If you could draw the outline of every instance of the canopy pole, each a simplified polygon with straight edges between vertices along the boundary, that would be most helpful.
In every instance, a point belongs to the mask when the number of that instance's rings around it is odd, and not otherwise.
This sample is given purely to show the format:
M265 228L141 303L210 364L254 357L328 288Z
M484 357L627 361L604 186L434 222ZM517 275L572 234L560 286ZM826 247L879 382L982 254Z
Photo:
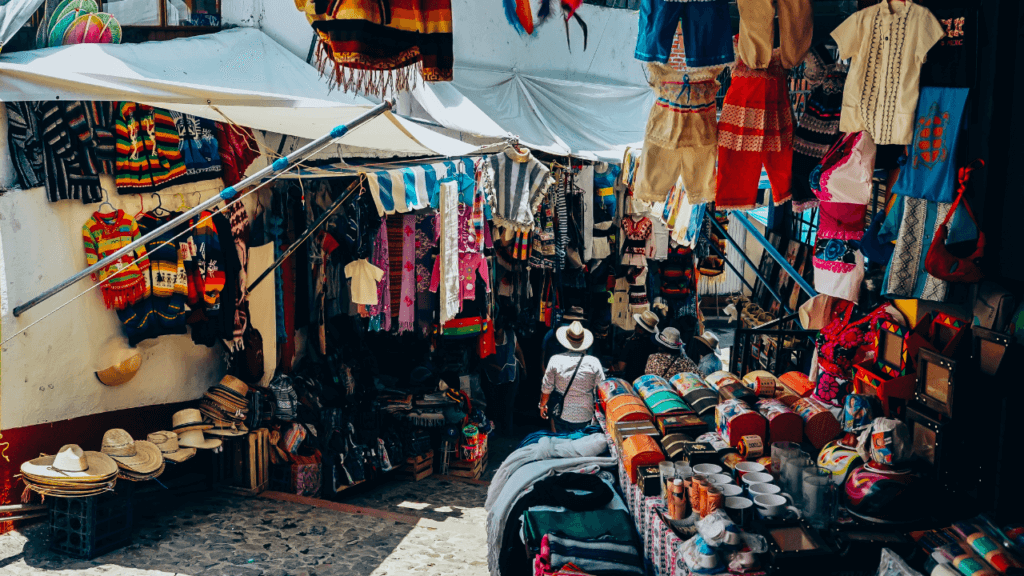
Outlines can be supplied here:
M818 293L793 267L785 258L753 225L740 210L731 212L736 216L738 221L746 228L780 266L801 288L809 297L815 297ZM712 218L712 223L721 229L717 222Z
M258 284L278 267L322 225L354 194L356 189L362 180L362 175L356 181L352 183L340 197L315 221L288 247L284 253L254 281L247 288L247 292L251 292Z
M310 142L284 157L277 159L270 165L232 186L228 186L218 194L204 201L99 261L12 310L16 317L81 280L99 271L128 253L143 245L153 237L157 237L188 221L191 217L214 206L222 201L228 201L238 193L238 189L242 189L258 182L268 176L279 174L314 153L321 147L333 139L340 138L352 130L381 114L392 109L393 101L385 101L345 124L337 126L328 133Z

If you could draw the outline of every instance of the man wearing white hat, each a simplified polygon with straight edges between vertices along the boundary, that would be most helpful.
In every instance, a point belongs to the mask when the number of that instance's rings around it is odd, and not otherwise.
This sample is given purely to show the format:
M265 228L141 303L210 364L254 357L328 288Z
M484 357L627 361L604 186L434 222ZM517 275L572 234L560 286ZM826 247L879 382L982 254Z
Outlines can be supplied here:
M558 432L570 432L584 428L590 424L594 415L594 392L597 385L606 378L600 362L596 357L585 354L594 341L593 334L582 326L581 321L573 321L570 325L557 329L557 339L567 351L551 357L543 377L540 402L538 406L542 418L551 420L553 431Z

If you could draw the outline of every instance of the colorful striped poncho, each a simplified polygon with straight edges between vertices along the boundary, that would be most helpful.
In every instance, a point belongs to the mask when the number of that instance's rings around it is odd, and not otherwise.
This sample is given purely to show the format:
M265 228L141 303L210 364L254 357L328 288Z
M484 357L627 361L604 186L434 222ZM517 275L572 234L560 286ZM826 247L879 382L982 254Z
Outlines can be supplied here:
M118 191L122 194L133 194L158 191L186 173L186 166L180 150L180 137L173 118L167 111L131 102L121 102L115 114L116 134L116 157L115 172Z
M94 281L103 282L101 289L106 307L121 310L147 297L150 291L149 278L149 263L145 248L140 246L92 275ZM91 266L140 237L139 227L133 218L121 210L110 213L96 212L83 226L83 239L87 264Z
M416 68L427 82L451 81L453 77L453 49L451 0L335 0L331 2L320 0L295 0L296 7L305 14L319 38L317 62L321 71L330 75L335 83L346 90L359 91L383 97L388 92L406 90L413 84Z

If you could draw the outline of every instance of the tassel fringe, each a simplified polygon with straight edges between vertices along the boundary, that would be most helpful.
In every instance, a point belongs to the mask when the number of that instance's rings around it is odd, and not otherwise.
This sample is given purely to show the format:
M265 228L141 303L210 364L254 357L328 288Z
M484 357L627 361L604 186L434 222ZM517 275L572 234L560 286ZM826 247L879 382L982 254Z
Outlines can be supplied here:
M394 95L398 92L410 90L416 86L417 79L422 76L422 63L417 61L403 67L397 67L390 69L376 69L352 67L338 61L339 56L334 54L328 45L319 40L316 51L316 66L323 76L328 76L330 89L340 89L345 92L362 93L383 99ZM406 62L414 58L415 54L403 54L394 60L398 62ZM342 60L357 60L360 55L352 54L341 55Z

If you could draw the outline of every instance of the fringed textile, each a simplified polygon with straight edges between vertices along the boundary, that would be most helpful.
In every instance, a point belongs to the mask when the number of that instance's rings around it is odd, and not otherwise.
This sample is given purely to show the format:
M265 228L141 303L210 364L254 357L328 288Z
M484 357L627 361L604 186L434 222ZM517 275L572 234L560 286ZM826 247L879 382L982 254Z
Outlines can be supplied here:
M451 81L453 77L453 54L451 0L336 0L332 2L321 0L295 0L297 8L304 13L318 36L317 65L321 72L330 76L332 84L348 91L359 91L381 97L399 90L406 90L414 85L416 72L427 82Z

